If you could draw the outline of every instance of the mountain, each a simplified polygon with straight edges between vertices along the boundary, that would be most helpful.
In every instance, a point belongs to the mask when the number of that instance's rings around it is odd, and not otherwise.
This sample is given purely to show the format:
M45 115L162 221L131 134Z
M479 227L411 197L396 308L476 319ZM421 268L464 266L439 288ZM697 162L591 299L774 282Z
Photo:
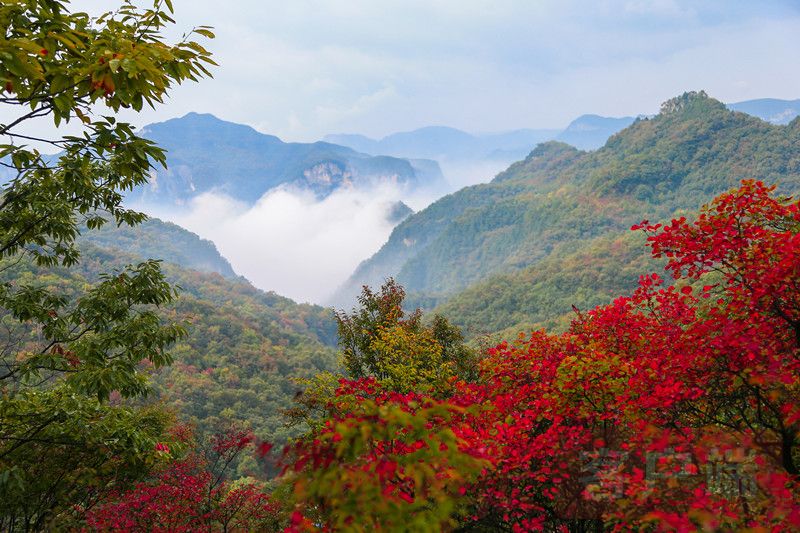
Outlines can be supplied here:
M136 227L122 226L118 227L113 224L107 224L96 230L84 231L79 239L79 243L93 244L99 247L122 252L143 258L157 258L184 268L206 273L217 273L226 278L232 279L237 277L228 260L221 256L214 244L177 225L154 218L150 218Z
M439 126L432 126L417 129L412 131L395 133L378 140L355 134L337 134L325 136L326 141L348 146L358 151L373 154L384 154L399 157L434 159L438 161L454 161L507 158L520 154L525 155L537 144L552 138L557 134L558 130L536 129L523 129L506 132L475 135L454 128Z
M413 213L413 211L408 205L401 201L398 201L391 204L387 214L387 220L391 223L396 225L401 222Z
M778 99L764 98L729 104L728 107L733 110L743 112L775 124L787 124L796 118L800 113L800 99L794 100L782 100Z
M613 118L590 114L586 114L579 117L570 123L565 130L558 134L555 139L582 150L594 150L604 145L611 136L632 124L635 119L630 117Z
M393 276L409 291L412 300L426 307L452 302L442 306L459 325L498 329L548 321L570 311L572 303L584 308L636 282L633 268L628 279L622 273L627 264L645 264L647 249L639 246L627 251L619 249L607 269L597 269L595 263L611 247L630 245L626 235L631 225L645 219L667 219L685 210L694 210L717 194L737 185L741 179L754 178L779 185L779 190L786 193L800 192L800 118L784 126L770 124L745 114L729 111L725 105L701 93L687 93L665 103L656 117L637 119L595 152L583 152L558 141L539 145L527 158L512 165L490 183L469 187L443 198L399 224L379 252L361 264L348 282L337 293L334 303L345 306L362 284L378 285L384 277ZM536 284L550 293L532 297Z
M584 114L572 121L564 130L550 129L522 129L499 133L475 135L453 128L438 126L421 128L407 132L394 133L378 140L359 134L332 134L325 137L326 141L349 147L357 151L374 155L383 154L399 157L422 158L450 161L488 159L512 162L524 158L537 144L551 140L558 140L581 150L595 150L603 146L610 137L634 123L635 117L607 117L594 114ZM727 104L729 109L746 113L775 124L787 124L800 114L800 100L785 100L765 98Z
M168 168L154 171L149 184L130 193L129 201L170 206L184 203L197 194L212 191L221 192L248 203L254 203L268 190L281 185L312 189L321 198L340 188L391 182L410 189L439 186L443 176L435 161L412 161L382 155L373 157L346 147L325 142L307 143L285 143L277 137L260 133L248 126L227 122L208 114L189 113L183 117L148 125L139 133L167 150Z

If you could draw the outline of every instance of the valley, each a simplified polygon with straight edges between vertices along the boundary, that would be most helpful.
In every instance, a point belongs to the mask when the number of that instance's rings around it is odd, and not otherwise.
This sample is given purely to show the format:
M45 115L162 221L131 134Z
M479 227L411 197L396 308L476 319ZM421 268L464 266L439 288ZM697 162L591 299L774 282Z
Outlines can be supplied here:
M191 533L540 532L550 533L800 531L800 99L800 75L794 65L800 10L793 2L500 2L234 2L222 6L205 0L125 0L112 7L94 0L8 0L0 4L0 370L0 532L78 531Z

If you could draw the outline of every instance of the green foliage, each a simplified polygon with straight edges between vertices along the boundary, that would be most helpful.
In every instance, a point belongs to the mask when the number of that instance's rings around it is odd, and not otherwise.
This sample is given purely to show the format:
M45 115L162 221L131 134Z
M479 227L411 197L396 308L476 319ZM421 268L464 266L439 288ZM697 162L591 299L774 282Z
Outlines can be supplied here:
M537 325L567 325L561 317L569 313L573 304L581 308L595 306L632 287L637 265L644 266L649 260L643 250L630 254L605 249L642 219L665 220L697 207L748 177L778 184L780 193L792 194L800 190L800 119L779 127L750 116L726 110L725 106L701 93L688 93L666 103L661 113L653 118L636 120L631 126L610 138L602 149L585 153L558 142L541 144L525 160L514 164L489 183L467 188L443 198L397 225L389 240L374 257L362 264L337 298L346 302L362 284L373 284L386 276L393 276L407 289L410 303L432 308L451 300L454 304L439 308L472 336L488 331ZM608 257L613 262L606 267L593 261ZM613 278L615 268L621 272L618 284Z
M421 314L417 311L405 319L402 304L405 294L403 289L392 280L388 280L382 287L378 295L365 285L358 299L360 307L349 314L341 311L336 314L338 329L339 343L342 350L344 365L348 375L356 379L370 375L379 375L379 352L371 346L380 329L402 324L408 329L417 330L420 324Z
M67 2L53 0L10 0L0 5L0 83L4 92L0 101L14 117L0 127L0 164L8 169L9 178L0 193L0 320L7 334L0 351L0 483L3 529L68 528L67 517L112 487L123 485L146 473L146 466L159 456L155 447L167 424L164 414L107 403L114 392L125 398L142 396L147 390L142 364L160 367L172 361L166 350L186 333L180 323L165 323L158 310L172 303L176 294L155 261L140 262L97 276L92 284L74 284L77 278L53 276L49 269L75 267L81 257L76 241L82 227L93 231L110 220L119 225L140 223L145 215L122 207L123 193L146 182L153 165L165 162L163 150L134 134L131 125L97 114L97 109L138 111L161 102L174 84L208 75L205 65L213 63L204 47L186 37L174 46L163 42L162 31L171 24L171 2L155 2L153 9L140 9L127 1L116 11L95 18L68 10ZM77 135L36 138L21 132L33 120L47 118L56 126L77 118L81 129ZM22 143L30 140L59 150L58 157L46 157ZM43 270L45 281L28 275L33 264ZM200 28L191 33L212 37L208 29Z
M134 135L131 125L117 122L113 116L94 118L94 105L102 104L115 112L124 107L141 110L144 102L152 106L162 101L171 85L209 73L203 64L211 62L208 52L195 42L186 39L171 47L161 41L161 30L173 21L163 9L140 10L127 1L119 10L94 19L83 13L69 13L65 3L54 0L4 2L0 12L4 38L0 39L0 80L8 96L0 99L7 107L18 109L18 116L7 124L0 125L0 135L9 140L0 146L0 157L15 174L3 191L0 212L0 259L26 250L42 265L77 263L77 252L73 242L78 232L76 217L81 215L90 229L101 226L109 215L117 224L134 224L143 221L144 215L121 207L122 193L146 182L154 162L165 162L164 152L151 142ZM84 125L83 134L52 139L35 139L18 132L19 127L32 119L50 117L56 126L77 117ZM29 140L46 143L62 151L56 162L49 161L37 151L15 142ZM195 31L210 36L207 28Z
M473 480L488 463L461 451L463 442L447 424L458 418L463 410L412 395L380 395L374 400L338 390L336 400L345 416L330 419L314 434L314 438L298 443L293 471L281 481L293 489L292 498L310 514L302 520L298 517L292 521L308 530L316 530L311 524L325 523L338 531L439 531L456 527L465 485ZM360 384L370 386L370 380L362 380Z
M319 373L338 369L336 353L336 327L332 312L318 306L296 303L287 298L258 290L243 279L227 279L217 274L207 274L165 263L162 267L165 278L171 285L180 287L180 297L161 307L160 314L164 320L184 325L188 334L170 347L169 354L174 363L160 368L148 364L143 370L149 378L150 393L146 403L157 402L173 410L179 420L193 424L200 435L208 435L227 429L231 423L253 428L260 438L279 444L306 430L305 424L287 428L282 412L292 405L292 399L304 386L295 380L309 379ZM84 242L80 245L82 262L74 268L41 268L24 261L16 265L14 276L45 292L57 292L66 296L78 294L98 281L107 268L121 268L140 259L115 249L106 249ZM247 457L241 465L241 473L256 475L263 474L262 468ZM152 243L173 234L174 228L165 233L153 232Z
M186 334L180 324L164 324L154 308L173 302L175 290L166 282L157 262L150 261L110 274L103 274L100 281L74 300L70 300L40 285L10 282L0 286L0 307L4 321L14 321L37 324L36 337L23 345L21 350L13 354L14 337L9 335L3 373L0 377L6 392L22 390L34 383L51 379L56 375L64 375L65 383L78 393L95 396L100 400L107 400L112 391L117 391L125 398L146 393L146 379L138 370L139 364L145 359L158 368L172 362L165 349Z
M109 486L123 487L132 480L146 475L154 465L165 461L167 457L155 449L164 440L173 450L180 447L163 436L173 420L157 409L134 409L104 404L76 392L66 385L45 390L28 389L0 400L0 463L3 467L0 477L0 530L14 530L15 526L27 530L61 529L78 526L83 509L89 508L101 498Z
M422 312L418 310L406 316L403 310L404 289L390 278L383 285L378 294L365 285L359 298L360 307L348 314L343 311L336 313L340 346L342 350L344 367L351 380L374 375L388 390L403 391L436 391L443 394L448 388L452 377L470 378L474 375L477 358L476 353L464 345L460 331L440 315L434 316L432 327L424 326L422 319Z
M422 313L418 310L408 315L403 312L404 289L389 278L377 293L365 285L359 298L360 305L349 314L341 310L335 314L345 376L325 372L311 378L297 381L305 389L294 398L296 405L284 412L290 426L306 431L300 441L312 439L323 429L326 421L352 415L352 402L342 401L340 386L349 379L374 383L374 388L396 395L409 394L416 395L423 394L438 398L446 398L452 394L454 383L460 380L472 380L477 377L478 353L464 344L460 330L438 314L434 317L430 326L424 325ZM364 435L365 442L371 437Z
M663 268L663 264L640 252L644 247L644 237L637 233L627 232L619 236L610 235L576 243L559 244L549 256L533 266L514 272L493 276L458 293L437 308L436 312L453 318L453 322L464 330L471 339L489 334L494 338L515 338L518 333L533 329L564 330L575 316L574 308L584 311L609 302L617 295L621 287L630 290L636 287L641 272L656 271Z

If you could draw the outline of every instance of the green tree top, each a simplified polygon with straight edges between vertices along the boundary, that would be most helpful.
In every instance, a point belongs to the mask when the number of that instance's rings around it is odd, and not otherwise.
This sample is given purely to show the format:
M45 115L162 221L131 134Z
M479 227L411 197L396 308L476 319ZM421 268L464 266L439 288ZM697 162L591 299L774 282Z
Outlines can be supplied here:
M418 309L407 315L402 309L405 290L390 277L377 293L365 285L358 299L360 306L349 313L342 311L336 313L340 345L346 372L351 379L373 376L393 390L412 390L429 387L441 392L447 389L450 378L473 379L476 374L477 354L463 343L463 337L459 329L451 324L443 316L435 315L429 327L423 323L422 312Z
M151 9L140 9L128 0L117 10L95 17L69 10L66 2L54 0L11 0L0 6L0 22L4 30L0 43L0 86L5 90L0 102L17 117L0 127L0 163L12 172L0 195L0 260L29 257L41 266L73 265L80 259L75 240L83 223L91 230L111 219L117 224L139 224L146 216L122 206L124 192L145 183L154 164L166 162L163 150L135 134L131 125L117 121L114 116L98 116L98 110L115 112L125 107L139 112L145 103L154 107L174 84L208 75L207 64L213 64L208 51L189 38L194 35L213 37L208 28L196 28L176 44L163 43L162 30L173 22L171 1L157 1ZM0 383L12 380L16 386L45 372L67 373L78 390L105 398L115 389L128 396L144 393L143 379L136 376L136 364L146 358L158 367L171 361L163 349L184 333L179 326L163 326L148 307L169 303L176 293L164 280L157 262L149 262L112 274L79 301L70 301L41 287L17 283L7 271L0 289L0 306L13 318L42 329L46 341L6 360ZM83 134L34 138L20 131L28 122L46 117L56 125L78 119ZM60 149L60 155L48 158L26 144L35 141Z

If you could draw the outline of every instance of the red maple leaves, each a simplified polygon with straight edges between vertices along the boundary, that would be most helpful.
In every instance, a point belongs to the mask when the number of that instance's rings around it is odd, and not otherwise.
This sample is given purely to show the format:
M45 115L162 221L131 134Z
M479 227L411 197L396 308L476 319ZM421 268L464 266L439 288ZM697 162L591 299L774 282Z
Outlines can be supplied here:
M668 258L668 268L680 285L667 287L659 275L642 276L639 288L632 294L578 316L564 335L535 332L527 341L516 344L503 343L488 351L478 383L460 383L446 400L395 397L392 401L453 409L450 415L428 420L428 427L452 430L456 452L485 463L477 480L445 467L437 475L455 476L445 491L455 501L466 493L468 514L460 518L522 530L567 528L577 520L593 520L622 530L643 527L659 530L685 530L758 528L797 529L800 525L798 474L800 448L800 203L771 196L773 189L755 181L745 181L740 188L717 198L692 223L681 217L666 225L643 223L633 228L647 231L654 255ZM348 436L377 423L387 427L388 410L370 409L369 420L360 415L365 405L376 406L389 394L367 380L343 383L339 395L351 395L350 413L328 426L300 452L297 467L311 469L309 477L338 468L362 468L381 486L383 495L425 494L427 482L416 480L398 493L386 483L397 471L396 461L408 452L401 446L389 457L384 451L387 442L413 448L408 428L364 440L362 451L344 456L339 451L342 427ZM425 461L436 466L446 455L425 439ZM397 517L376 518L377 524L389 525ZM407 517L421 511L408 507Z
M105 501L87 513L86 524L94 530L107 531L154 531L169 532L275 530L280 519L280 508L261 487L251 482L232 484L226 481L226 470L236 457L252 445L254 438L251 432L232 430L211 437L208 456L193 450L186 458L174 461L163 467L151 480L139 483L128 490L109 495ZM167 454L171 451L166 444L158 443L157 450ZM180 432L186 437L186 427L179 427Z
M606 528L663 531L727 530L780 531L800 528L800 202L772 197L773 189L755 181L745 181L739 189L719 196L691 222L681 217L666 225L643 223L633 228L646 231L654 255L666 257L677 286L670 286L657 274L644 275L633 294L578 315L566 333L555 335L540 331L515 344L504 343L488 350L475 383L456 382L444 399L424 391L396 392L373 378L340 381L327 406L328 415L311 434L290 446L284 480L291 486L291 515L282 518L289 531L353 529L448 528L467 522L517 531ZM251 485L232 490L214 487L209 474L190 460L176 462L153 482L142 484L92 513L89 525L103 529L161 525L175 532L196 524L224 523L226 510L235 509L239 527L250 528L277 511L264 494ZM250 434L229 434L214 440L213 450L221 455L254 444ZM270 451L270 444L256 443L259 455ZM208 494L218 495L215 506L207 505Z

